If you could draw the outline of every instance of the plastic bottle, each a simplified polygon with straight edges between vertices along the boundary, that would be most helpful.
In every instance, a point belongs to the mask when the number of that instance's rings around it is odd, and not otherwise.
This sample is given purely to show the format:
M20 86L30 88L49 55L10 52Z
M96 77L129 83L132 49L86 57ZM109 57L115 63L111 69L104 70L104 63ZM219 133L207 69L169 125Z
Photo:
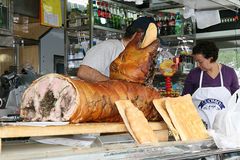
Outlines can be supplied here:
M174 14L172 13L170 13L171 16L169 22L169 26L168 24L169 28L168 31L169 33L167 34L171 35L175 35L175 23L176 23Z
M162 31L161 31L163 36L169 35L168 34L168 30L169 26L168 28L169 23L169 19L168 18L167 13L165 13L164 19L162 23Z
M184 34L187 35L192 35L193 34L193 30L192 23L190 20L185 20L184 25Z
M101 7L100 20L100 24L104 26L105 26L107 22L106 17L106 8L105 3L107 2L102 1L101 3Z
M177 35L181 35L182 33L182 20L179 12L176 13L176 17L175 22L176 20L175 27L175 34Z
M123 31L124 30L126 29L126 18L125 13L123 8L121 8L120 11L120 20L121 18L120 27Z
M98 12L98 8L96 0L93 0L93 8L94 22L95 24L99 24L99 19Z

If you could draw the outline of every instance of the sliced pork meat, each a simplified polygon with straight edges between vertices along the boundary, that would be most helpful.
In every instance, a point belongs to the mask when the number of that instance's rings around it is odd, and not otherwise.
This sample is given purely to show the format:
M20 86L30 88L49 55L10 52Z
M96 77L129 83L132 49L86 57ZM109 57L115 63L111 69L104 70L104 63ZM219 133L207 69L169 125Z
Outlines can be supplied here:
M116 100L125 99L129 99L141 110L142 110L147 119L152 120L159 120L160 118L152 103L153 98L160 98L159 91L153 88L134 83L118 80L113 80L102 82L92 83L74 79L58 74L48 74L34 81L25 92L22 98L21 111L21 117L23 117L25 121L69 121L73 123L84 122L117 122L122 120L114 103Z

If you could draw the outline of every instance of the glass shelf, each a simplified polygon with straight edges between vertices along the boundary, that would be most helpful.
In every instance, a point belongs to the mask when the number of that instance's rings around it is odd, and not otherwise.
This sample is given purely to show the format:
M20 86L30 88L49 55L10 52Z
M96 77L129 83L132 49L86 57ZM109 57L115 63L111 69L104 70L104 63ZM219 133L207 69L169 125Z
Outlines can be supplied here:
M125 31L116 29L103 26L99 25L94 25L93 28L96 29L104 31L108 31L117 33L121 33L121 34L125 33ZM85 25L83 26L69 27L68 26L67 31L71 32L80 31L88 31L89 29L89 25Z
M121 34L125 33L125 31L112 28L102 26L98 25L94 25L93 28L95 29L99 29L100 30L113 32L117 33L121 33Z
M83 26L68 27L67 30L67 31L71 32L80 31L88 31L89 29L89 25L85 25Z

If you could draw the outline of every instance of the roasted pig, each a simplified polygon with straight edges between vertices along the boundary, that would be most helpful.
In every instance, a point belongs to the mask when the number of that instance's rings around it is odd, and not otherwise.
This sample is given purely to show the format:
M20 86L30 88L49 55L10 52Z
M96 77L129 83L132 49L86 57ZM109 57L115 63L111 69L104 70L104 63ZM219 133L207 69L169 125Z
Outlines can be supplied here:
M156 30L154 30L154 35L149 34L150 29L148 29L144 39L145 44L138 45L141 43L141 34L136 34L133 40L129 43L124 51L120 55L111 65L111 77L113 80L93 83L77 79L72 79L69 77L57 74L49 74L41 77L32 83L24 93L21 105L21 116L27 121L69 121L73 123L86 122L117 122L122 120L114 103L117 100L130 100L142 111L148 120L158 120L161 118L153 105L152 100L155 99L160 98L160 94L158 90L141 84L139 83L144 83L149 79L152 67L158 46L158 40L153 41L156 37ZM151 24L149 28L156 28L155 24ZM146 38L146 36L151 38Z

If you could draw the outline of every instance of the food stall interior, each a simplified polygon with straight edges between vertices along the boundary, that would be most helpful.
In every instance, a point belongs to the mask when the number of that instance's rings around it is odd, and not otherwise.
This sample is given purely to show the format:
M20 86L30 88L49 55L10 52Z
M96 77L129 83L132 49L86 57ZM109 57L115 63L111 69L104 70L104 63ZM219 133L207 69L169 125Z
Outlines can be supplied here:
M175 141L174 133L168 129L168 124L157 122L150 122L150 125L161 139L161 143L154 145L140 145L135 143L135 139L129 132L123 123L88 123L70 124L66 122L57 122L53 125L49 122L26 124L20 116L21 99L24 92L34 80L50 73L58 73L66 75L74 79L78 68L82 61L88 49L104 40L112 38L121 38L127 25L139 16L152 16L156 20L161 48L155 60L156 64L153 81L151 85L161 91L161 96L179 97L182 93L184 80L191 69L196 66L191 55L192 47L200 40L213 40L220 49L219 62L226 64L234 68L240 81L240 1L234 0L120 0L60 0L60 7L62 23L57 27L49 25L42 25L40 5L42 1L36 0L0 0L0 159L12 160L17 159L46 159L50 160L61 159L75 160L84 159L190 159L231 159L240 157L240 149L219 149L211 138L199 141ZM196 14L200 12L205 13L209 11L214 12L219 10L220 22L200 29L198 25L204 25L196 20ZM176 71L173 75L166 77L160 70L160 64L171 58L177 65ZM110 13L115 19L102 16L98 18L98 13ZM171 93L167 92L167 83L171 83ZM180 24L180 33L176 30L177 20Z

